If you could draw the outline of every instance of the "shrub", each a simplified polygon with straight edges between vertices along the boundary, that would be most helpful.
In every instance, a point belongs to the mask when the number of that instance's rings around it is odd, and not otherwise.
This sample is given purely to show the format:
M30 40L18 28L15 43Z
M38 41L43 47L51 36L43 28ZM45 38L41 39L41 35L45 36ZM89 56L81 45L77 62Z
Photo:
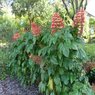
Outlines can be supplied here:
M86 56L85 52L84 51L81 46L82 42L82 39L79 37L78 37L75 29L71 27L65 27L65 28L60 31L59 31L53 35L45 33L41 41L42 41L46 44L45 45L40 51L39 49L39 55L43 57L43 64L44 64L42 68L41 69L41 81L39 85L40 90L46 94L47 95L64 95L62 94L69 95L77 95L75 94L80 93L80 95L83 95L84 93L90 95L92 93L87 93L91 91L89 91L86 93L86 90L90 88L89 87L85 76L85 72L84 72L82 67L82 63L84 60Z
M70 26L68 26L63 29L57 30L59 32L52 34L50 29L45 28L39 36L32 35L32 33L31 32L27 32L24 34L17 40L13 43L13 48L11 56L11 61L10 65L9 65L13 74L17 76L19 80L23 83L29 84L33 83L38 82L39 86L39 90L46 95L78 95L76 94L85 95L94 95L91 89L90 88L89 84L84 72L82 64L85 60L86 54L81 45L83 43L81 38L78 35L77 29L74 28ZM40 62L39 60L40 58Z
M0 16L0 40L4 41L5 42L11 42L12 39L11 38L12 35L15 30L15 26L14 21L12 17L9 18L8 16L4 15L2 16ZM11 20L10 21L10 19L11 19Z
M11 70L12 70L12 74L17 75L17 77L18 77L22 84L31 84L31 81L33 84L36 79L40 79L40 72L39 65L35 64L30 58L31 57L29 57L31 53L34 54L36 54L35 48L34 50L36 43L37 45L37 40L35 36L31 35L31 33L29 32L27 32L24 34L13 43L13 48L12 53L10 57L12 59L9 65Z

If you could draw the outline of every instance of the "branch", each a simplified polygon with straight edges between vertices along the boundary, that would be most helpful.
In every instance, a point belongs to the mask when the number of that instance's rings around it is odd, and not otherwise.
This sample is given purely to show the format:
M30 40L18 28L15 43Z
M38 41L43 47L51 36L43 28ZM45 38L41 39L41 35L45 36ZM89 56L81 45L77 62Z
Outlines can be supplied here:
M78 0L75 0L76 8L76 13L78 10L78 5L79 7L78 3Z
M87 0L86 1L84 7L84 11L86 8L87 4Z
M74 17L75 11L74 1L72 0L71 1L71 2L73 9L73 13L74 11L72 18Z
M73 19L70 13L64 0L62 0L63 3L67 12L68 16L72 19Z
M81 0L80 4L78 8L79 10L81 8L84 0Z

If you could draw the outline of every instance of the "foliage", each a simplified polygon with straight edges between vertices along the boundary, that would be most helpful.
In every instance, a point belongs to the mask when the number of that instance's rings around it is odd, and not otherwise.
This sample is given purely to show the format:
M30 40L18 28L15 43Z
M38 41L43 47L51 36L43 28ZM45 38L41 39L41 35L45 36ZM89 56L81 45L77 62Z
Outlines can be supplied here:
M24 0L22 3L22 0L14 0L13 4L12 5L13 13L15 13L15 15L20 17L23 16L28 16L28 19L31 26L31 22L35 21L36 22L41 23L39 24L44 25L48 22L46 21L49 21L51 15L53 11L53 10L52 6L49 5L48 0L47 1L45 0L26 0L28 1Z
M6 43L6 46L2 46L1 48L1 45L5 44L0 41L0 80L6 78L7 75L9 71L8 70L8 66L7 66L9 62L9 51L10 53L8 45Z
M86 9L87 1L88 0L62 0L64 6L67 13L69 17L73 20L74 16L77 12L79 10L82 8L84 8L84 11Z
M36 37L32 36L30 32L26 32L26 33L22 35L22 37L17 40L17 41L13 43L13 48L11 56L12 59L10 65L12 70L12 74L16 74L19 79L20 81L21 79L22 84L29 84L34 83L35 80L40 78L40 74L39 65L36 65L29 57L30 53L34 53L34 51L36 52L34 48L35 48L34 44L35 45L37 44Z
M91 85L95 83L95 67L88 72L86 73L88 74L86 74L89 79L89 81Z
M85 49L86 52L88 56L90 61L95 61L95 44L86 44L84 49Z
M41 80L39 87L42 92L45 92L46 95L52 95L54 92L54 95L63 95L61 94L70 95L76 95L77 93L81 93L79 94L83 95L83 93L87 94L83 88L83 92L81 92L81 86L85 84L85 78L84 73L82 77L81 73L82 75L83 71L82 73L82 66L81 68L82 63L81 63L85 57L85 53L81 47L80 48L81 40L81 39L74 35L75 30L72 29L72 27L66 27L61 31L57 33L52 36L46 35L46 32L44 37L42 39L46 45L45 46L45 47L40 50L39 53L43 58L44 62L43 64L44 64L43 68L41 68ZM47 36L49 39L46 40ZM78 89L77 86L77 82L78 84ZM92 94L90 93L88 94L88 95ZM80 92L77 91L80 90ZM85 87L87 86L86 84ZM76 90L74 89L77 88Z
M11 60L12 58L10 65L12 73L17 76L19 80L21 80L22 83L30 84L36 82L38 82L39 86L39 90L47 95L78 95L76 94L85 95L93 95L92 91L91 90L86 77L85 76L85 72L83 71L82 64L85 60L86 55L84 51L81 46L82 42L82 40L77 34L77 29L74 28L70 26L68 26L63 29L59 30L55 34L51 34L51 30L47 27L45 27L40 35L41 36L35 36L33 35L29 32L27 32L20 37L17 41L13 43L13 48L11 56ZM38 64L31 58L28 56L32 54L34 56L40 56L41 58L41 62Z
M90 22L90 25L94 25L95 23L95 19L94 18L90 18L89 22L90 20L89 24Z
M10 42L11 41L11 37L13 33L15 30L15 25L14 20L10 17L6 16L8 15L2 15L4 16L0 16L0 40L4 41L7 42L5 41ZM10 19L11 19L11 20L10 21Z
M12 3L12 8L14 13L20 16L22 15L28 14L28 12L31 12L31 10L34 7L34 3L38 2L39 0L27 0L26 2L25 0L23 2L21 0L15 0L15 1L13 1L13 3ZM27 12L27 11L29 11Z
M79 95L94 95L91 89L84 71L83 68L83 64L81 63L85 62L86 56L86 54L82 47L83 43L83 41L78 34L78 29L74 27L70 26L67 25L65 28L61 29L56 29L56 33L51 33L51 29L49 24L51 23L50 19L53 11L51 6L48 5L48 2L45 2L45 0L23 0L23 2L20 0L15 0L12 5L13 11L16 15L20 17L20 19L16 24L17 33L21 34L20 35L16 41L14 41L12 45L10 57L11 61L8 66L9 66L11 73L12 74L18 77L22 84L26 84L30 85L33 83L37 83L39 86L39 90L46 95ZM33 29L31 33L31 23L31 22L37 24L36 23L41 25L41 33L38 35L33 35ZM30 29L26 29L27 27L29 25ZM62 14L60 10L60 12L64 18L63 12ZM83 5L79 5L79 8ZM81 3L83 4L83 2L79 2ZM48 11L51 10L50 12Z
M89 22L90 32L89 30L90 33L90 42L95 42L95 18L91 18L90 17Z

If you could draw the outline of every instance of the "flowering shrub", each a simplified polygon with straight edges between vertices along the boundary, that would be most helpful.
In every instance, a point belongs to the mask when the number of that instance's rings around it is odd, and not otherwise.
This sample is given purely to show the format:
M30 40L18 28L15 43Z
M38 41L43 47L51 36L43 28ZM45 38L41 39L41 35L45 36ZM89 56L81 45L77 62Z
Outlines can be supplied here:
M21 79L21 83L24 84L30 84L35 82L35 81L40 79L40 69L38 64L38 60L39 61L37 57L33 55L37 55L35 48L36 43L37 45L38 39L37 40L35 36L33 36L31 32L27 32L25 33L21 36L20 37L20 38L13 43L13 49L11 49L12 52L10 57L11 59L11 61L9 65L10 66L10 70L13 72L11 72L12 74L17 76L20 81ZM38 46L37 49L39 48Z
M66 26L65 28L62 20L58 13L55 13L52 19L52 22L51 29L47 27L43 28L43 29L40 33L38 26L37 26L33 23L31 28L35 30L31 32L27 32L23 35L15 42L13 44L13 50L11 56L11 62L9 65L13 74L17 76L22 83L30 84L33 83L37 82L39 86L39 90L46 95L78 95L76 94L83 95L94 95L94 94L90 88L90 86L87 79L85 75L85 71L83 69L83 64L81 63L85 62L86 55L85 52L82 47L83 42L81 38L77 35L79 33L78 32L77 28L70 26ZM35 28L35 26L37 28L37 32ZM52 33L51 32L52 29Z
M93 95L93 94L89 88L90 87L86 79L84 70L82 68L82 62L84 62L86 55L84 51L81 46L82 42L82 39L76 35L75 34L77 30L72 27L65 27L65 28L61 30L58 32L54 33L54 35L52 35L48 33L47 34L45 33L42 38L41 41L44 42L45 46L42 47L38 52L39 55L43 58L43 62L41 68L41 81L39 85L39 87L40 91L45 93L45 95L76 95L78 92L81 95L85 94L86 95Z

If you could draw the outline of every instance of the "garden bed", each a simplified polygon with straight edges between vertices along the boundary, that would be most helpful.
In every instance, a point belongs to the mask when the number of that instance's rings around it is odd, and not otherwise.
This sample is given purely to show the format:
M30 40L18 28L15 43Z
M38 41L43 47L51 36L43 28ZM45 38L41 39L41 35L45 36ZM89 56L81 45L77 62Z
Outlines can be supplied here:
M29 87L25 87L21 86L17 79L12 79L9 77L8 76L5 80L1 81L0 82L0 95L43 95L38 92L38 87L35 85L33 85Z

